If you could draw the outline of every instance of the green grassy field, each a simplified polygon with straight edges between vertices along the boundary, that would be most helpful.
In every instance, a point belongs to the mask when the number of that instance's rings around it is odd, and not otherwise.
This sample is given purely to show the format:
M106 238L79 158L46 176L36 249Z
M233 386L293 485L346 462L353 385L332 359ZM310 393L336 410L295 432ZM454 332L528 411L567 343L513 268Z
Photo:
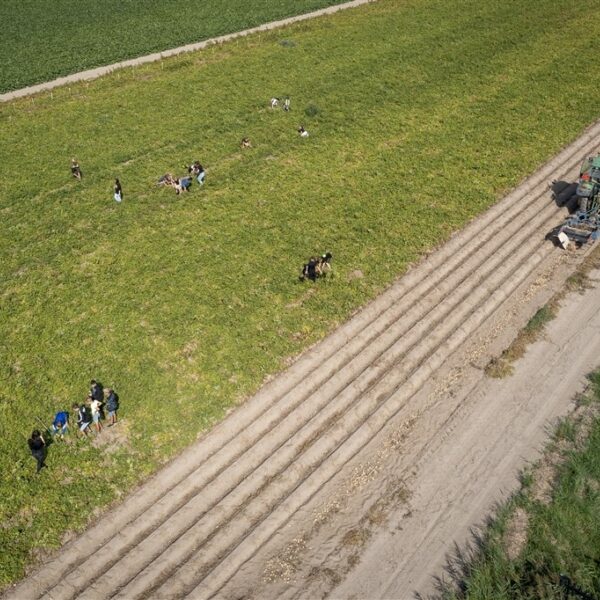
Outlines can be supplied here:
M0 93L38 83L82 70L195 42L343 2L343 0L216 0L191 2L183 0L81 0L75 4L65 0L4 0L0 4L0 19L3 25L0 40Z
M496 520L487 532L481 552L468 568L469 574L460 593L448 592L447 598L514 600L538 599L596 598L600 592L600 530L598 523L600 516L600 423L596 406L596 416L591 425L585 420L566 419L558 427L546 458L542 459L542 467L523 475L523 490L501 509ZM592 377L594 391L584 402L600 402L600 372ZM550 475L555 475L556 481L542 486L537 480ZM563 457L558 461L549 456Z
M442 0L381 1L371 6L133 70L0 107L0 179L1 185L0 288L0 523L0 583L11 582L45 549L58 546L65 531L80 529L99 508L113 502L255 390L292 357L334 328L422 255L492 203L598 117L599 71L590 68L596 52L588 41L600 32L600 6L574 6L570 0L459 0L451 11ZM51 446L47 471L37 478L23 436L61 407L83 399L92 376L118 388L122 403L122 423L92 444L74 441ZM180 197L154 184L159 176L197 158L207 167L207 185ZM309 255L329 249L334 255L335 277L311 285L297 282L299 267ZM292 112L269 110L269 97L286 94L292 97ZM69 157L77 156L85 173L82 183L70 178ZM124 202L119 206L111 199L114 176L123 182ZM294 130L302 121L311 135L301 140ZM239 140L250 136L254 148L241 152ZM359 268L364 278L348 277Z

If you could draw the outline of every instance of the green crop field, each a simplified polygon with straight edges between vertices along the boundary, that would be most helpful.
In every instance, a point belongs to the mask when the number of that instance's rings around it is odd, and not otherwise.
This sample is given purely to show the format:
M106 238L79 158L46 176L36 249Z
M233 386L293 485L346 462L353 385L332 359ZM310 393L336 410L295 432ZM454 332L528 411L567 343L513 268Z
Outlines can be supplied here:
M24 566L60 544L66 532L79 529L171 457L260 386L263 381L393 281L407 266L487 207L598 117L600 71L592 68L596 49L588 42L600 33L600 6L561 0L457 0L450 9L444 0L383 0L368 6L170 60L1 106L0 177L0 427L0 582L5 584L22 575ZM92 441L55 442L49 449L48 468L37 477L23 437L54 412L84 398L92 376L118 389L122 404L120 424ZM207 168L207 184L181 196L155 185L159 176L197 159ZM333 251L335 276L310 285L296 281L300 266L309 255ZM292 99L291 113L269 109L268 98L288 94ZM70 157L78 157L85 175L80 183L69 176ZM111 197L114 177L123 183L124 201L118 206ZM302 122L311 136L302 140L295 131ZM242 152L238 142L247 135L253 147Z
M195 42L252 27L271 21L307 12L345 1L341 0L213 0L206 1L170 0L80 0L76 3L64 0L3 0L0 4L0 20L3 24L0 39L0 93L38 83L82 70Z

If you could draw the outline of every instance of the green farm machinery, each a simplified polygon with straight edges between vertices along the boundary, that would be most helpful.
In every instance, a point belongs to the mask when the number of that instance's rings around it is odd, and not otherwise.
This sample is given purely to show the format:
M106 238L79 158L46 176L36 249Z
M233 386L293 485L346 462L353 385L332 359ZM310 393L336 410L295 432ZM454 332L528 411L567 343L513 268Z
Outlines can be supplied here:
M590 241L594 241L600 238L600 154L594 157L589 157L584 160L581 166L576 192L577 202L577 211L567 219L566 223L561 228L558 236L561 243L565 248L569 240L582 244Z

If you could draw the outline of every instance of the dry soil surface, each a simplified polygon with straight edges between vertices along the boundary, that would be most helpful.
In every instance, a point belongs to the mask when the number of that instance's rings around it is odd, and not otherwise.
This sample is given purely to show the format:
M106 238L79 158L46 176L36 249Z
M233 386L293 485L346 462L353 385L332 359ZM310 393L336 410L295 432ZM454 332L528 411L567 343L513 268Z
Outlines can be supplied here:
M545 236L566 217L547 184L554 179L569 182L576 178L582 157L598 150L599 123L544 167L412 270L325 340L306 353L195 445L137 490L117 510L71 542L7 594L8 598L90 599L185 598L404 598L432 594L449 552L469 539L469 534L516 485L519 469L537 455L552 420L570 410L572 396L583 386L586 373L595 367L600 346L598 306L600 289L569 297L545 340L533 346L510 379L490 382L482 372L490 357L504 349L539 306L546 302L582 259L584 251L561 251ZM574 187L558 183L554 187L567 200Z

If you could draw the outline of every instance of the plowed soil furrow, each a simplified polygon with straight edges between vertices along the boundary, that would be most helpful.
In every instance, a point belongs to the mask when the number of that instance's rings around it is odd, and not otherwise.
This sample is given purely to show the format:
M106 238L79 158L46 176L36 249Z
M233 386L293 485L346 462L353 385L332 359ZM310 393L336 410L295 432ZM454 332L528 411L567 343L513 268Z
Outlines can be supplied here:
M209 597L217 593L246 561L368 443L394 417L429 377L555 249L543 237L565 214L551 199L546 183L550 178L574 179L581 157L596 149L597 124L572 145L408 274L322 343L318 344L198 443L197 450L177 460L129 498L110 526L94 527L14 590L14 598L38 598L47 592L51 598L142 598L151 594L160 597Z
M518 262L522 257L530 252L532 248L525 246L518 257L513 260L513 262ZM135 593L135 589L131 587L128 587L123 590L123 596L131 597ZM246 525L250 526L255 525L259 517L255 516L250 519L248 523L243 523L244 527ZM171 567L176 564L181 560L181 555L175 555L172 560ZM196 541L197 544L198 539L206 539L206 532L200 532ZM194 569L196 572L205 570L195 564ZM154 564L147 571L159 571ZM239 516L240 515L236 514L236 523L238 527L240 525ZM189 548L185 552L197 551L199 548ZM168 569L166 562L161 562L160 565L163 570L166 566ZM169 587L173 590L173 581L169 580ZM341 427L337 427L345 431L349 430L347 426ZM142 590L148 583L147 579L143 585L142 583ZM221 556L224 550L221 548L219 556ZM206 557L206 552L202 551L202 556ZM161 573L161 577L165 575L164 569ZM533 225L538 225L540 224L534 221ZM149 575L151 578L156 576ZM501 256L498 260L502 260ZM236 506L240 505L237 502ZM270 472L273 472L271 468Z
M389 383L398 393L386 399L383 404L380 396L366 397L361 400L360 410L352 414L352 418L338 423L317 441L314 448L306 456L295 461L293 471L284 475L296 498L287 497L281 523L273 518L280 505L281 500L265 508L264 501L249 503L243 515L238 514L235 521L227 525L230 530L225 543L222 535L213 552L220 562L218 571L211 569L210 577L214 582L202 584L192 595L211 596L221 588L250 555L242 556L232 562L229 569L225 568L223 557L230 550L225 545L237 535L254 551L270 537L298 508L311 499L313 495L380 431L410 397L415 390L430 376L431 370L440 366L450 353L459 346L470 333L469 327L479 325L506 296L502 294L495 294L482 308L473 312L462 328L454 328L454 333L448 338L441 338L437 350L430 355L428 362L418 368L399 390L397 382ZM206 571L206 565L212 553L204 546L190 560L190 564L180 568L176 576L169 578L168 583L157 591L159 598L171 593L173 597L182 597L198 579L198 574ZM531 262L510 273L514 276L515 287L530 273ZM252 536L240 537L238 528L245 532L252 531ZM122 597L131 597L132 589L126 587ZM280 485L276 493L286 494L284 486ZM262 514L269 517L268 527L263 521ZM305 463L304 471L300 471L300 466ZM299 478L303 487L296 484ZM416 360L424 358L417 355Z
M239 494L246 492L246 497L232 499L228 498L230 505L234 507L234 512L229 514L229 519L236 517L236 523L239 523L236 507L242 506L272 479L274 473L280 473L297 459L297 448L300 447L302 451L308 442L302 439L295 446L288 444L291 448L285 460L281 462L281 455L278 456L280 466L276 469L270 464L262 465L263 475L261 480L257 476L258 471L254 471L255 482L247 482L245 486L238 485L236 490ZM193 552L197 552L199 548L198 544L210 540L213 532L202 528L186 546L184 551L174 553L170 561L162 559L158 565L152 564L148 567L149 579L155 580L166 575L165 570L172 569L181 563L182 558ZM145 545L158 551L161 547L156 543L156 539L161 538L164 544L173 539L177 539L184 534L185 530L174 530L170 525L168 530L162 531L158 530L145 541ZM318 439L319 435L323 435L334 416L342 416L340 411L351 406L350 402L343 398L335 398L341 406L337 407L336 403L330 404L325 427L310 434L309 440ZM449 314L466 294L464 292L457 302L446 300L440 304L438 298L434 299L437 304L435 310L441 314L437 319L428 319L428 323L439 323L445 315ZM505 245L495 254L493 259L487 263L482 275L493 271L505 259L505 255L512 251L512 245ZM529 222L530 227L535 228L539 227L554 215L555 211L550 205L543 210L538 212ZM531 232L523 228L517 231L517 238L512 241L518 245L526 240ZM189 526L190 522L194 517L194 507L190 506L184 526ZM130 574L136 566L130 560L126 568L120 568L121 573ZM118 573L110 572L111 585L122 580ZM122 592L124 596L131 597L135 594L135 590L128 586ZM415 340L411 340L411 347L424 335L428 331L417 331ZM136 555L147 559L151 551L146 552L142 550L132 557L135 563ZM109 591L105 589L96 589L95 592L101 596ZM147 585L151 585L147 579L143 578L145 583L139 584L143 590ZM218 526L222 527L224 515L220 513L219 517ZM479 285L481 280L475 280L472 285ZM530 252L528 246L521 253ZM386 370L391 362L383 365ZM202 507L195 511L201 510L201 514L205 514ZM191 536L191 530L184 535ZM473 291L471 286L466 293ZM203 502L201 506L207 506ZM207 554L203 551L203 556Z

